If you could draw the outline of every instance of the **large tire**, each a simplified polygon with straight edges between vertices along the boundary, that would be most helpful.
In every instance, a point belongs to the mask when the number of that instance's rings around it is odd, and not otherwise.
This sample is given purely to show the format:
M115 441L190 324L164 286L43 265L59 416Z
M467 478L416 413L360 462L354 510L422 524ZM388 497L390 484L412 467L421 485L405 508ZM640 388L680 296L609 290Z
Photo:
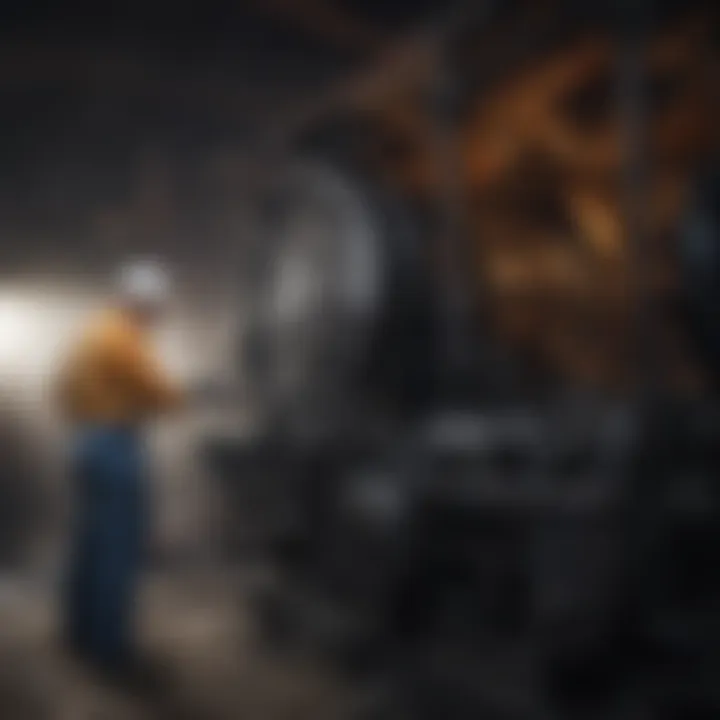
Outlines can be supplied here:
M434 336L431 293L423 239L406 204L353 166L322 155L296 158L266 192L266 219L256 252L258 297L252 324L255 330L253 352L263 358L263 375L255 385L264 385L265 402L295 429L323 431L338 427L339 415L372 402L401 412L422 404L432 389Z

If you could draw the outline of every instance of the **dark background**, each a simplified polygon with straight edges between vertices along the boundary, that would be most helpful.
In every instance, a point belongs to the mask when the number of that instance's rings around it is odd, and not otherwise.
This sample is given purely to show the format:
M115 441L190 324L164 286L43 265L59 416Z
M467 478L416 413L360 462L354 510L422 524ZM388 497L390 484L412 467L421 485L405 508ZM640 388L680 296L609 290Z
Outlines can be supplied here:
M372 56L396 34L444 6L436 2L275 2L177 3L170 8L135 1L100 7L90 3L15 3L5 11L0 34L0 95L2 99L2 169L0 180L3 270L69 263L77 257L86 267L121 246L123 253L142 246L150 236L156 253L169 249L193 263L240 239L228 216L242 203L247 162L267 123L289 113Z

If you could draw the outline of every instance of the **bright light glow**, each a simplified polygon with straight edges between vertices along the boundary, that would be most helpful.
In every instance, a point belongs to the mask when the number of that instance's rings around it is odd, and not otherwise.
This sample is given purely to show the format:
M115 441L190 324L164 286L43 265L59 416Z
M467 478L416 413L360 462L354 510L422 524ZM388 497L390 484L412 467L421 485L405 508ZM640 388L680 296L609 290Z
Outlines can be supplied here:
M35 324L36 318L36 312L32 304L22 298L0 297L0 372L15 369L30 357L27 356L32 352L33 341L37 336Z
M26 290L22 288L17 290L3 289L0 293L0 384L18 389L34 384L50 371L67 341L67 337L81 310L80 303L59 293L50 293L44 288Z

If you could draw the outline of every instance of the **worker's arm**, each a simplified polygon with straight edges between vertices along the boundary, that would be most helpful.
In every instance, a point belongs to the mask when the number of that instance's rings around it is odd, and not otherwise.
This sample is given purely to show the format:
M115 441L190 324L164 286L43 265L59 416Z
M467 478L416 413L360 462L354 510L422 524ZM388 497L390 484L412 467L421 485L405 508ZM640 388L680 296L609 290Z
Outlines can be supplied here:
M120 332L114 332L107 337L106 352L114 374L137 399L151 411L168 411L176 409L183 404L184 394L178 386L171 381L152 354L149 347L132 334Z

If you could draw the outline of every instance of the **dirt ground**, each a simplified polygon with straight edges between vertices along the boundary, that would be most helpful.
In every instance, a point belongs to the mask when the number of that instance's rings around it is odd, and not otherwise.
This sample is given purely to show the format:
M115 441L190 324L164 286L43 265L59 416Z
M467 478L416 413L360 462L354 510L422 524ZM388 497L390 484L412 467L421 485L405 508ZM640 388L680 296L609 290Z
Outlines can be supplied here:
M147 579L141 610L141 636L147 656L163 670L163 689L141 700L103 685L84 668L66 656L58 642L53 584L9 578L0 581L0 719L7 720L340 720L344 717L342 689L328 675L301 662L282 661L259 649L243 606L242 593L220 572L214 576L178 573Z

